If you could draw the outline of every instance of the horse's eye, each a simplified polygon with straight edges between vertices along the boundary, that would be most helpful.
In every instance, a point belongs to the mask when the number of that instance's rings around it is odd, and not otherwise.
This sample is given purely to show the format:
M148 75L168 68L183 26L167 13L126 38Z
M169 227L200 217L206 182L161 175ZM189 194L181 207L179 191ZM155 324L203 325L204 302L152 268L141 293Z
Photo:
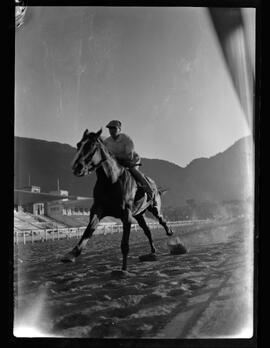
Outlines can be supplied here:
M80 142L76 144L77 150L80 146Z

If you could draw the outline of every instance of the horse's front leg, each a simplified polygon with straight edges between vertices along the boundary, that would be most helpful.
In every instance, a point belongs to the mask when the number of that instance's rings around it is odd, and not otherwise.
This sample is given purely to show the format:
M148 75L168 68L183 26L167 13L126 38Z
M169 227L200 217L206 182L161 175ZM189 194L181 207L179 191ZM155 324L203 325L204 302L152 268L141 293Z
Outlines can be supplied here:
M132 219L132 215L130 209L129 210L128 208L124 210L122 219L123 225L123 233L121 243L121 249L123 257L122 266L122 270L125 271L127 270L127 259L129 251L129 240L131 227Z
M76 246L61 259L62 262L74 262L75 258L79 256L96 229L98 224L102 217L102 209L95 206L94 205L91 209L90 216L90 221L83 234Z

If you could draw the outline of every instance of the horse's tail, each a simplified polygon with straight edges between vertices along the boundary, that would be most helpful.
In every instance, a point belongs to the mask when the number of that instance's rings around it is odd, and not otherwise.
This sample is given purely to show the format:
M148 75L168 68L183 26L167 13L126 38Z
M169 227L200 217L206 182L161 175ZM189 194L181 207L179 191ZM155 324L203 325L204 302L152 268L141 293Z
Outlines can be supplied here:
M167 192L169 190L165 188L158 187L158 192L160 196L161 196Z

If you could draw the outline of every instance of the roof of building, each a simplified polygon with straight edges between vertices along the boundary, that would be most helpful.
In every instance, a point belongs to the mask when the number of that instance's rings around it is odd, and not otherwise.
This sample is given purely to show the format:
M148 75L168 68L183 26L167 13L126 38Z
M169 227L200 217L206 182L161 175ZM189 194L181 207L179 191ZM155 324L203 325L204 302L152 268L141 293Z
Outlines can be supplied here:
M88 198L77 200L72 199L65 200L64 201L62 196L61 195L61 200L57 200L56 202L52 202L52 204L58 204L65 208L72 207L86 208L90 208L93 202L93 198Z
M46 202L56 200L63 199L63 196L59 195L46 193L25 191L25 190L14 189L14 204L19 205L25 205L29 204ZM74 196L70 197L70 198L74 199Z

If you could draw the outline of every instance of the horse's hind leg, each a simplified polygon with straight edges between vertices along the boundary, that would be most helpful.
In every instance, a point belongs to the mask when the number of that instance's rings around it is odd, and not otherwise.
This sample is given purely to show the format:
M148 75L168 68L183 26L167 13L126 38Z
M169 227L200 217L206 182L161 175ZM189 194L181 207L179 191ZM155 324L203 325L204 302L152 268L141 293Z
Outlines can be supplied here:
M155 249L152 238L151 231L148 226L146 222L143 214L139 214L139 215L133 217L137 220L137 221L139 225L143 230L148 239L150 244L152 254L153 252L154 254L156 250Z
M63 262L72 262L76 259L75 258L79 256L86 245L88 241L93 234L99 222L103 215L102 214L102 210L93 205L91 209L90 216L90 221L83 234L81 238L75 247L60 260Z
M173 232L167 224L166 220L163 217L161 213L159 208L156 206L150 206L148 207L148 211L149 211L157 218L159 222L164 228L168 236L172 236L173 234Z
M121 218L123 225L123 233L121 243L121 249L123 258L122 265L122 271L126 271L127 269L127 259L129 251L129 241L131 226L132 221L132 217L131 212L129 208L126 208L123 212L122 218Z

